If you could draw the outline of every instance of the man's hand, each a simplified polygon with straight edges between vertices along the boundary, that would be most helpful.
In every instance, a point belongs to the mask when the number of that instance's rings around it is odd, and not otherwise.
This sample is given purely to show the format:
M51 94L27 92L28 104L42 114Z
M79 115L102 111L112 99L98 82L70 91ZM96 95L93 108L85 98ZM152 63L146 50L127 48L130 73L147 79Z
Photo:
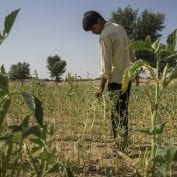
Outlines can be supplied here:
M96 97L98 98L101 97L105 87L105 85L107 81L107 79L101 78L100 83L99 89L96 93Z
M102 96L102 93L98 91L97 93L96 91L96 98L98 98Z

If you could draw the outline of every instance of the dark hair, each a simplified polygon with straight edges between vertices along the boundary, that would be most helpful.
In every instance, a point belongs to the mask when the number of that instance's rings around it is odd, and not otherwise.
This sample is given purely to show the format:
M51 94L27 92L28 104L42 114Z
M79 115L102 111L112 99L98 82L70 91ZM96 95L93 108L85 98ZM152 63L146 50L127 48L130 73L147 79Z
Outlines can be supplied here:
M84 13L82 27L83 25L83 29L86 31L90 31L92 26L97 23L97 19L100 19L104 21L106 20L97 12L92 10L90 11L88 11Z

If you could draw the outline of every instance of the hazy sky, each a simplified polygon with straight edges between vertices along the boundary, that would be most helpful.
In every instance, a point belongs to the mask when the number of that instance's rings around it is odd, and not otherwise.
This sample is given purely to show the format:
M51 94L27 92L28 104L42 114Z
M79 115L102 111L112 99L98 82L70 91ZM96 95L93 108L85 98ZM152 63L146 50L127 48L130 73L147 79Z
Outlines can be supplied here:
M85 32L82 28L82 17L84 12L90 10L96 10L102 14L106 19L110 18L111 12L118 9L119 7L123 8L130 4L133 9L139 8L140 12L146 9L148 9L154 12L163 12L166 16L165 24L166 26L162 33L163 34L162 41L165 41L167 35L177 27L177 0L0 0L0 30L2 31L5 16L13 10L20 8L20 11L10 34L0 47L0 65L4 64L7 72L10 66L19 62L29 62L32 75L36 69L40 78L49 78L49 74L47 68L46 68L48 56L58 55L67 62L67 72L81 76L83 78L95 78L99 76L100 68L98 37L90 32Z

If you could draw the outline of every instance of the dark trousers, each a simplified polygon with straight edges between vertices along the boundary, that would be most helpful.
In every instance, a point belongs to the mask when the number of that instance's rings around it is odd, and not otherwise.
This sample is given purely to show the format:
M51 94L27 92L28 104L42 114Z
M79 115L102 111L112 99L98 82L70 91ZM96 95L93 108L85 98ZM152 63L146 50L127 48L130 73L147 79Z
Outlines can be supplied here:
M121 84L115 83L109 83L108 85L108 89L110 93L111 100L113 101L113 108L111 116L112 124L112 129L114 138L116 138L118 134L121 136L128 137L128 105L130 90L131 86L131 82L129 82L128 88L126 92L122 94L121 91Z

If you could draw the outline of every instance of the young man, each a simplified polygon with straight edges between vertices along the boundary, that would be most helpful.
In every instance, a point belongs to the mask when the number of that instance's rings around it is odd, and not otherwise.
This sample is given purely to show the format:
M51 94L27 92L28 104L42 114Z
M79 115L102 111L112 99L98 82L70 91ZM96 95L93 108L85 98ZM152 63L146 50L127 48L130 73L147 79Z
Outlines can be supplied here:
M120 25L106 21L98 12L94 11L89 11L84 14L83 19L83 27L85 31L90 31L94 34L100 35L99 41L100 45L101 55L101 79L99 88L96 94L97 98L101 96L104 90L106 82L108 85L108 90L112 93L117 93L117 98L115 106L117 113L112 112L112 127L114 138L117 138L117 135L121 136L128 137L128 102L131 83L129 83L128 90L123 94L120 92L121 88L121 82L124 72L130 65L130 59L129 50L127 46L129 40L126 32L124 28Z

